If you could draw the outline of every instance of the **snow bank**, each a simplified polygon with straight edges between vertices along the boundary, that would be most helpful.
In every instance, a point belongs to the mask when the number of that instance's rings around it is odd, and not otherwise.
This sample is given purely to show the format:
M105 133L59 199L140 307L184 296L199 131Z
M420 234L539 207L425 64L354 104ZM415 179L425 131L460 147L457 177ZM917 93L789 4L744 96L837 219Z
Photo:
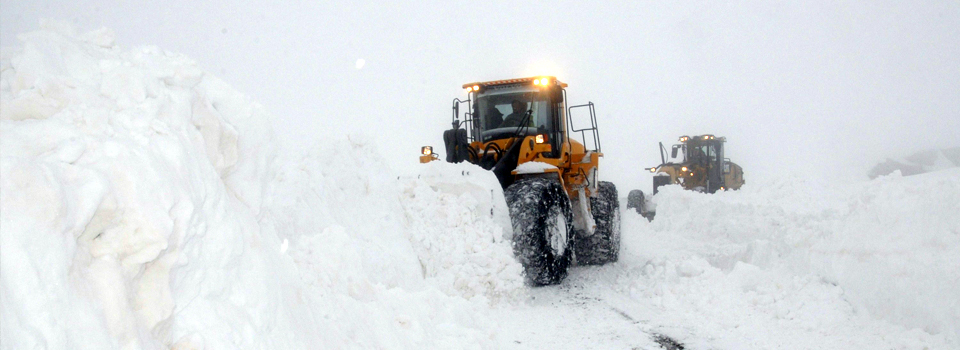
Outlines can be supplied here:
M361 348L434 348L497 347L500 342L489 309L492 305L518 300L523 290L521 270L503 236L504 230L509 224L498 182L492 174L474 166L434 162L424 167L418 177L398 178L382 165L386 163L365 136L351 135L345 139L324 141L299 155L292 154L282 160L276 181L271 183L266 210L260 223L290 242L287 253L295 262L308 291L303 295L322 317L314 322L332 336L323 342L324 347L357 346Z
M263 199L263 184L272 179L269 170L273 160L272 135L261 108L200 69L189 59L148 46L125 50L113 45L112 33L104 29L80 35L58 23L44 23L40 31L21 35L22 49L2 53L0 128L2 135L2 300L2 348L136 349L183 348L296 348L295 315L300 313L296 300L282 298L279 286L296 280L280 260L277 236L262 234L256 221Z
M411 234L426 276L435 279L446 293L471 298L478 294L497 301L504 297L511 301L522 295L523 288L522 268L513 255L510 239L512 232L508 210L499 182L493 173L472 164L451 164L443 162L432 162L425 166L416 179L408 179L404 185L401 200L404 207Z
M115 45L108 29L79 35L66 25L45 22L40 31L21 35L22 49L2 52L0 103L0 215L3 253L0 258L0 348L131 349L493 348L500 344L489 307L522 296L522 276L503 234L509 225L498 182L486 171L442 163L426 166L421 178L396 179L364 136L327 140L304 152L279 152L264 110L198 67L189 59L148 46L125 51ZM465 172L475 172L473 188L457 181ZM429 177L456 174L454 181L427 181Z
M506 210L495 178L482 178L494 192L476 186L473 192L450 193L420 179L396 179L363 136L327 142L302 154L287 153L281 161L264 110L198 67L189 59L148 46L127 50L116 47L108 29L78 35L68 26L45 22L40 31L21 35L22 49L2 52L0 216L3 253L0 275L0 348L109 349L184 349L449 348L496 347L495 324L483 315L492 303L515 297L523 287L519 268L502 236ZM436 165L431 172L456 171Z
M920 348L922 344L939 344L943 347L956 347L960 341L960 250L960 170L954 169L910 177L890 176L846 188L795 179L746 186L742 191L702 194L667 186L658 195L658 217L649 224L630 214L628 226L639 232L627 246L636 247L647 261L642 270L628 275L642 280L630 283L637 297L655 300L664 308L686 308L675 303L726 303L718 309L740 311L706 315L702 311L716 308L689 308L699 312L688 319L679 316L675 323L692 329L699 318L722 323L727 333L707 334L706 327L695 332L698 339L736 339L735 330L752 322L746 332L784 332L774 340L746 335L742 338L773 342L761 344L710 342L736 348L764 348L783 341L823 348L823 343L809 342L803 328L849 337L847 345L876 346L865 339L882 335L900 348ZM793 324L797 334L771 328L768 322L757 323L755 315L772 315L780 324ZM882 319L901 328L865 329L869 322L857 318Z
M278 234L284 238L298 239L336 227L341 231L346 230L352 238L349 246L361 260L364 268L344 275L366 276L370 281L392 287L417 287L416 281L426 279L449 295L470 298L477 295L496 298L514 293L522 284L519 265L513 258L511 247L504 236L510 223L502 192L494 175L476 166L435 162L423 166L417 176L398 178L383 166L384 162L369 140L359 135L352 135L345 140L320 144L297 159L284 160L270 199Z

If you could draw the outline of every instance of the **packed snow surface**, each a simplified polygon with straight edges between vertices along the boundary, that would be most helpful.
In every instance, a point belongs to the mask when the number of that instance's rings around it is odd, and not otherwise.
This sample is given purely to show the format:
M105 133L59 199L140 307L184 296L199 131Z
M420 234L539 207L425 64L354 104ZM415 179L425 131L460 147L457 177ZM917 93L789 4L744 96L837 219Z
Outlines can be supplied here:
M960 169L949 169L907 178L896 174L848 187L792 179L749 184L740 191L702 194L667 186L657 195L657 218L651 222L628 210L623 213L622 251L619 262L598 267L574 267L562 285L539 288L524 286L521 267L512 256L509 218L497 178L474 165L431 162L397 176L365 134L323 140L308 150L286 150L279 147L266 111L184 57L152 47L124 49L115 45L109 29L80 34L61 24L45 23L40 31L20 35L21 47L0 56L0 349L307 349L330 348L660 348L656 340L667 336L691 349L956 349L960 344Z

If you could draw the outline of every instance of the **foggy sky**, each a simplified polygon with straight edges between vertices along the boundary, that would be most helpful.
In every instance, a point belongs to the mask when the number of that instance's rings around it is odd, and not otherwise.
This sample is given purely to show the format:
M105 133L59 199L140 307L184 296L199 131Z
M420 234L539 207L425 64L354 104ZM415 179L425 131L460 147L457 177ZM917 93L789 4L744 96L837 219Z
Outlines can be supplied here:
M376 2L361 4L322 2L228 1L0 1L0 46L17 47L16 34L37 29L41 17L73 22L81 32L105 26L115 31L118 44L127 47L153 45L194 58L200 66L261 103L276 117L276 131L290 144L306 148L314 140L359 131L376 140L390 167L403 172L415 168L421 144L442 149L441 132L449 127L451 100L465 97L460 85L467 82L552 74L568 84L570 103L596 102L604 154L600 175L616 182L623 196L630 188L650 189L650 176L641 169L659 164L658 142L673 145L678 136L711 133L728 138L726 155L742 165L748 182L790 174L814 179L847 181L865 179L868 168L885 157L903 156L923 148L960 147L960 1L814 1L799 3L742 1L723 4L707 1L664 4L655 1L587 4L580 2ZM366 61L358 70L357 59Z

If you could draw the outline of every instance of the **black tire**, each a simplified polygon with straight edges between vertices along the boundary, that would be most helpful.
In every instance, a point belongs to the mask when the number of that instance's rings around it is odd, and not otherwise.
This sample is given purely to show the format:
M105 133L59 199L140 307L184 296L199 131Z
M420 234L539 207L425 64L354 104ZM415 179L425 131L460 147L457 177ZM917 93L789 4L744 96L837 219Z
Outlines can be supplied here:
M628 195L627 202L627 209L634 209L637 213L642 215L645 210L645 197L644 193L640 190L631 190Z
M513 241L513 252L524 268L527 280L534 285L547 285L560 283L566 276L572 255L573 221L568 196L558 181L545 178L523 178L511 184L504 192L510 215L514 234Z
M600 265L618 261L620 246L620 215L618 194L615 185L609 182L598 182L598 194L590 199L592 213L597 226L594 234L588 237L578 237L575 242L574 249L576 253L576 260L578 265Z

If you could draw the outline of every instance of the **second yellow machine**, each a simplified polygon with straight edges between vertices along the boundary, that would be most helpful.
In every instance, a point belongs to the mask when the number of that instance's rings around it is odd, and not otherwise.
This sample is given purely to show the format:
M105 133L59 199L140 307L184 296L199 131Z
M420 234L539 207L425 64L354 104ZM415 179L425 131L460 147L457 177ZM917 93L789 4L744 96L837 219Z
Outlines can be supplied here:
M657 194L661 186L677 184L686 190L709 193L728 190L738 190L745 182L742 168L725 157L724 145L726 137L718 137L711 134L691 136L683 136L679 138L680 144L673 145L669 163L666 157L666 150L660 142L661 165L644 169L656 174L653 178L653 195ZM650 206L644 193L640 190L629 191L627 202L627 209L633 209L650 220L655 216L655 211ZM681 151L682 159L678 161L678 151Z
M617 261L620 247L620 217L617 190L612 183L598 180L599 160L602 156L595 112L593 103L571 106L567 104L565 84L551 76L466 83L467 99L454 99L452 127L443 134L447 163L470 162L493 172L502 186L512 222L514 254L523 266L528 280L536 285L555 284L563 280L570 264L601 264ZM440 160L431 147L421 148L421 162Z

